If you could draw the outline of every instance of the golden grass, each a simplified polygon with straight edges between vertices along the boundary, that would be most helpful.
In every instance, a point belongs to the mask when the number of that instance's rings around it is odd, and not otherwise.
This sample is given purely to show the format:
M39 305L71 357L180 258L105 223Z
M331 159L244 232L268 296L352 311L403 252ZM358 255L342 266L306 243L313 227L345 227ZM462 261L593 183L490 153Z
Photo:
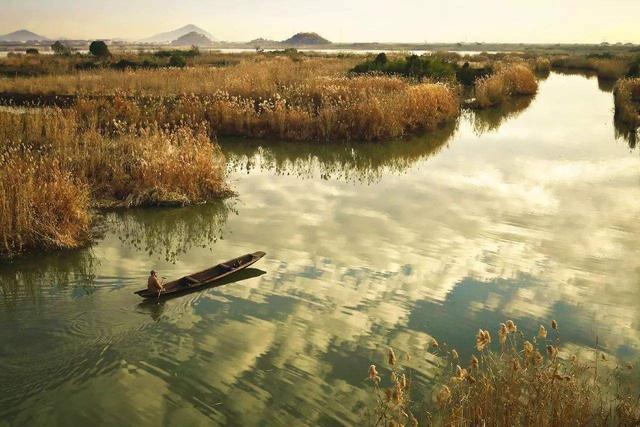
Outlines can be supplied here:
M551 62L553 67L560 68L595 71L600 78L607 79L618 79L624 76L629 69L630 63L630 58L624 57L602 58L590 58L582 56L564 56L553 58Z
M81 99L76 107L83 121L97 120L101 130L108 130L114 120L138 127L153 124L174 126L206 123L208 132L216 135L295 140L380 140L401 137L408 133L432 130L460 115L457 88L435 83L415 83L398 77L380 76L345 77L346 73L357 60L337 58L306 58L297 62L285 56L269 59L252 59L224 69L200 67L185 69L140 70L130 72L102 71L0 81L0 92L79 95Z
M94 126L80 123L74 110L57 110L20 114L0 111L0 140L5 141L1 152L2 171L0 177L3 205L0 215L0 241L4 243L0 256L9 256L28 249L57 247L66 248L82 245L86 240L90 216L89 205L117 205L130 206L195 203L213 199L226 193L224 157L219 148L202 128L179 128L169 131L153 126L131 130L125 127L115 128L111 136L105 136Z
M622 123L634 127L640 126L640 78L636 78L632 79L625 79L619 80L614 88L614 96L616 116Z
M376 399L377 424L390 425L417 425L417 418L424 418L427 425L456 426L490 425L495 426L598 426L613 425L634 426L640 424L640 404L632 375L635 368L629 364L618 366L596 348L591 357L579 358L561 348L558 322L553 321L547 326L540 325L537 336L526 339L511 320L500 324L495 336L497 343L492 343L491 332L480 329L475 339L475 352L467 364L462 362L457 351L433 341L430 349L443 358L441 375L433 392L433 402L427 402L427 409L421 413L414 410L410 397L410 386L391 349L387 360L391 370L391 388L380 389L381 379L374 364L369 369L369 379L373 382Z
M0 80L0 92L67 95L71 94L94 95L108 95L123 94L131 96L162 96L188 94L206 95L220 92L227 92L231 95L244 97L267 98L287 88L299 90L301 85L310 87L311 92L316 84L322 85L322 78L343 75L357 63L357 59L329 58L308 58L298 61L285 57L265 58L261 56L252 56L234 66L222 68L201 66L185 68L144 69L123 71L104 69L77 72L66 74Z
M19 154L5 152L0 160L0 257L5 257L31 249L74 248L86 242L89 236L90 217L89 210L89 191L88 186L62 169L58 161L46 158L40 158L32 152L27 151Z
M486 108L500 104L512 96L523 95L532 95L536 93L538 88L538 84L532 71L528 66L521 64L515 63L504 65L494 74L478 80L475 85L475 105L480 108Z
M83 118L89 117L98 122L101 128L108 129L115 120L134 126L147 126L150 122L170 126L205 124L210 133L221 136L237 136L259 138L274 138L301 141L360 140L381 140L401 137L409 133L435 130L446 122L454 120L459 114L459 100L455 90L446 85L430 83L412 84L400 78L377 76L364 76L356 78L334 78L318 79L312 86L304 85L285 87L267 97L241 96L221 91L205 96L195 96L185 95L169 99L154 99L118 97L111 99L85 99L80 101L76 108Z
M548 74L551 70L551 62L548 58L542 57L538 57L533 60L532 59L531 65L534 71L538 73L544 74Z

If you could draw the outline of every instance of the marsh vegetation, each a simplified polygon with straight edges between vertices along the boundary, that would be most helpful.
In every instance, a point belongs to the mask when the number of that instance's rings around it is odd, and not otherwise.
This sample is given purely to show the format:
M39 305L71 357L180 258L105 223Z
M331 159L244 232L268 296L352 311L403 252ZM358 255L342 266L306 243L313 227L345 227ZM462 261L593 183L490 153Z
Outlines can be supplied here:
M545 75L552 66L579 67L581 60L517 54L484 54L471 57L441 51L421 56L384 53L374 56L305 54L294 50L252 54L201 53L196 49L113 55L16 55L0 60L0 69L7 78L0 79L0 93L5 101L17 100L30 106L53 105L54 109L36 109L28 114L2 113L3 158L2 187L5 202L2 209L2 238L5 256L30 248L74 247L87 240L90 227L89 207L109 205L133 206L172 203L186 204L211 200L226 193L224 159L215 141L219 136L310 142L380 141L402 139L409 145L412 136L449 127L457 121L463 107L490 109L512 104L525 105L538 88L537 75ZM615 92L618 116L630 125L637 126L637 81L632 79L620 81ZM589 58L584 61L603 75L634 72L631 58ZM477 125L491 128L491 112L478 115ZM11 181L19 178L10 170L19 171L29 184L16 189ZM37 196L28 187L45 185L53 189ZM620 72L608 73L607 66ZM39 215L49 215L44 222Z
M605 354L599 351L597 339L593 351L576 354L562 347L558 323L554 319L548 325L539 325L537 335L530 337L521 332L512 320L500 324L494 336L487 330L479 329L475 339L475 352L463 361L457 350L433 339L425 350L437 356L440 362L439 371L431 398L425 402L412 402L411 375L402 368L403 358L390 348L384 365L389 377L382 379L375 364L369 367L368 378L372 385L376 404L373 413L372 425L418 425L420 421L427 425L450 426L467 426L482 425L505 426L610 425L631 426L640 424L640 406L638 399L635 367L630 363L608 360Z
M154 126L131 129L115 123L109 134L104 133L86 117L81 121L74 110L34 110L27 113L0 112L0 138L4 143L0 150L0 256L11 256L30 249L72 248L85 244L88 238L91 221L91 208L101 206L135 206L197 203L219 197L227 192L224 176L225 166L224 158L217 145L211 142L204 129L180 127L170 130Z

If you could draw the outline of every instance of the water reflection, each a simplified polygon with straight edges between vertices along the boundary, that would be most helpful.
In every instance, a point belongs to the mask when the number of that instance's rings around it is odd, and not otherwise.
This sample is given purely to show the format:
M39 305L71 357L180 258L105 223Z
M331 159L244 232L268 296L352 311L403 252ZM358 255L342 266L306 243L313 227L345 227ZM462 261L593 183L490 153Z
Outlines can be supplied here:
M640 128L634 127L622 122L616 118L614 118L615 139L622 140L626 142L631 150L634 150L638 145L638 141L640 137Z
M508 120L516 117L530 106L535 97L533 96L517 96L509 99L505 102L495 107L486 109L474 110L469 113L472 121L474 130L477 135L481 135L485 133L497 131L504 122Z
M233 200L225 200L194 207L176 208L157 208L152 210L144 209L128 210L117 214L113 214L107 217L107 228L118 237L122 245L130 247L149 256L162 256L166 262L175 263L179 257L195 247L211 249L216 242L223 237L222 231L230 213L234 213Z
M20 257L13 261L0 262L0 288L2 295L0 302L7 305L13 304L18 300L27 299L33 301L44 296L52 291L52 287L69 291L75 297L91 294L95 288L95 268L100 264L90 249L45 254L32 257Z
M244 172L248 174L255 169L280 175L291 175L300 178L309 178L318 177L326 180L330 179L358 183L370 184L378 182L385 173L403 173L415 163L435 155L442 149L454 134L457 128L457 122L453 122L436 131L426 135L385 143L359 143L351 144L268 142L226 139L220 142L229 162L229 169L234 173Z
M597 78L598 82L598 87L601 91L609 93L612 93L616 83L616 79L604 78L602 78L598 76Z

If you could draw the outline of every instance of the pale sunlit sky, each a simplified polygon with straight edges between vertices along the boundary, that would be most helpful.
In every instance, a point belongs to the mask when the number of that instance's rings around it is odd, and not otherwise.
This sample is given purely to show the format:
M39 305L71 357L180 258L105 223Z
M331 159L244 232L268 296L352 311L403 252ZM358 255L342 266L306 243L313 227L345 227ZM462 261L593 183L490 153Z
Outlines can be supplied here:
M282 40L299 31L314 31L334 42L376 41L385 42L456 42L460 41L505 42L572 42L599 43L604 41L640 43L640 0L449 0L445 1L423 0L401 0L391 1L367 0L179 0L0 0L0 35L20 29L27 29L50 38L117 38L140 39L192 23L208 31L218 40L246 41L259 37Z

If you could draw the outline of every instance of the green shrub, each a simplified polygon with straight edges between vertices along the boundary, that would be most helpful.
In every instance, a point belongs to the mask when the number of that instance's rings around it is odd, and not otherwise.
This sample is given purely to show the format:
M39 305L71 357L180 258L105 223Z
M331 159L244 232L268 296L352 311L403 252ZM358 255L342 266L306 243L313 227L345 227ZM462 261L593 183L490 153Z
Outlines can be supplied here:
M110 56L110 53L108 48L105 42L101 41L97 40L99 41L93 41L90 45L89 50L91 54L97 57L105 57Z
M404 58L388 59L385 53L380 53L373 59L357 65L350 71L357 74L368 73L379 73L405 76L419 79L428 78L441 81L450 80L454 78L456 73L457 65L445 61L441 59L430 56L423 56L411 55Z
M185 67L187 64L185 58L181 55L173 55L172 57L171 55L169 62L169 66L174 67Z
M493 73L492 67L487 65L480 68L475 68L471 67L469 63L465 61L465 63L456 73L456 77L459 82L465 85L473 85L477 79L485 77Z
M26 54L31 55L37 55L39 54L39 50L35 48L30 48L26 49Z

